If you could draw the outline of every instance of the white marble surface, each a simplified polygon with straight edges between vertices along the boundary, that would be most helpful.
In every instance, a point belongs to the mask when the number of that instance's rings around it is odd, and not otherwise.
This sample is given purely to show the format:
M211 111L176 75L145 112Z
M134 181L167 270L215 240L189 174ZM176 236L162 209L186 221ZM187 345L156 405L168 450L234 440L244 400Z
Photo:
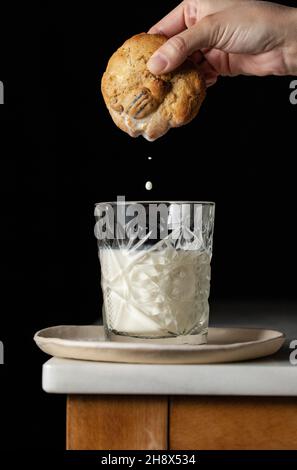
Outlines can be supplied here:
M297 304L238 304L214 305L212 315L212 326L234 326L261 327L278 329L286 333L287 339L285 346L275 355L267 358L245 362L228 364L194 365L162 365L101 363L54 358L50 359L43 365L42 384L44 390L49 393L116 394L153 394L186 395L236 395L297 396L297 365L292 365L288 359L292 351L289 347L290 341L297 338Z

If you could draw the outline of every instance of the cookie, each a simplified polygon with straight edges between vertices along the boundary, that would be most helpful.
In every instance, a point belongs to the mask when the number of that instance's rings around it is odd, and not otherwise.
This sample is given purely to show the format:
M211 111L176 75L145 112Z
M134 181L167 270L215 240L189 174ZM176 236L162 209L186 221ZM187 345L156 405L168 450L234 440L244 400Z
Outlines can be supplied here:
M196 116L205 97L206 91L204 82L195 65L189 60L173 72L158 76L153 75L147 68L147 62L155 51L167 41L166 37L158 34L154 35L143 33L129 39L112 55L102 79L101 87L104 100L113 120L118 127L133 137L144 136L148 141L153 141L165 134L170 128L179 127L188 123Z

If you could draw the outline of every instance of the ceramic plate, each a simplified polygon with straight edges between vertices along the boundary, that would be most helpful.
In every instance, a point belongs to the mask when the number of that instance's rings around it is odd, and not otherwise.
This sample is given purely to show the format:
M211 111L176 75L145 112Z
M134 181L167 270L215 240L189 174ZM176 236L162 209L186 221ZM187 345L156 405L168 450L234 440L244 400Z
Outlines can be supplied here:
M44 329L35 334L34 339L41 350L52 356L83 360L130 363L187 364L217 363L243 361L271 355L278 351L284 343L285 337L283 333L275 330L239 328L209 328L208 343L204 345L164 344L144 340L140 342L123 340L109 341L105 338L103 326L57 326Z

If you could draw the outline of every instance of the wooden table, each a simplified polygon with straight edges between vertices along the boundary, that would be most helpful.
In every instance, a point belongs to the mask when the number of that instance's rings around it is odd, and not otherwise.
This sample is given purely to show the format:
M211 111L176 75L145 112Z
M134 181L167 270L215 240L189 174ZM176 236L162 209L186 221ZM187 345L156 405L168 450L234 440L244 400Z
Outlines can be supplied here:
M67 401L67 450L135 450L181 450L244 450L257 449L272 450L297 449L297 398L263 397L214 397L122 396L106 396L70 395Z
M101 363L52 358L43 365L43 387L46 392L67 394L67 449L120 450L204 450L297 449L297 366L290 364L290 341L297 338L296 305L288 317L274 308L253 310L255 316L245 315L246 326L263 326L281 329L286 333L288 339L283 350L271 357L242 363L202 365L152 365ZM217 326L235 325L234 316L229 318L221 314ZM244 326L243 322L237 322L238 326Z

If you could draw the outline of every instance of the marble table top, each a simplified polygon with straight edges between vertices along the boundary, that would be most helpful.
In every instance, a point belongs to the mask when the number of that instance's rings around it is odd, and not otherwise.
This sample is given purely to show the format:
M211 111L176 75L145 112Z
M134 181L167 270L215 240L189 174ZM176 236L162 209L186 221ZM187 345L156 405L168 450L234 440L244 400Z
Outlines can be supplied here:
M270 357L244 362L224 364L182 365L123 364L115 363L104 363L54 358L49 359L43 366L42 379L42 386L45 391L51 393L74 394L142 394L177 395L242 395L265 396L297 396L297 366L290 361L294 352L291 342L297 338L297 304L283 303L269 304L261 302L257 303L235 303L216 304L211 307L211 326L234 326L259 327L277 329L284 332L287 338L285 345L278 353Z

